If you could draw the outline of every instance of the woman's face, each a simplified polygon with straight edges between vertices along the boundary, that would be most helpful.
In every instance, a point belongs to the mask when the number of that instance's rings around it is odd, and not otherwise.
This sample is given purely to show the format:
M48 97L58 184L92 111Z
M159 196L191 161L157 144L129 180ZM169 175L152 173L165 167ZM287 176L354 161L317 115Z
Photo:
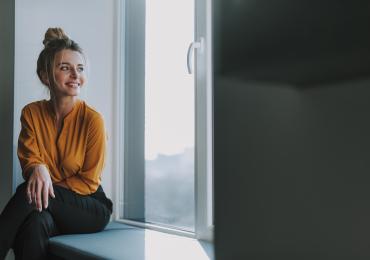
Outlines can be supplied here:
M53 89L54 94L59 97L68 96L76 96L80 93L80 89L84 84L86 80L85 69L84 61L82 56L79 52L67 49L61 51L57 53L55 57L54 68L54 76L56 85Z

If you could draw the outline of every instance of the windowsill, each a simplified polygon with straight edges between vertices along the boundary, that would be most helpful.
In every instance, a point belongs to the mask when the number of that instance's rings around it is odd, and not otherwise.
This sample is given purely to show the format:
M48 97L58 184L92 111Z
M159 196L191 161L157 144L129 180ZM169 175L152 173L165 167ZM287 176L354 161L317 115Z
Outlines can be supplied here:
M214 260L213 246L211 243L190 238L132 226L115 222L109 225L107 229L101 232L92 234L65 235L52 238L50 248L53 254L63 257L70 258L97 259L101 258L129 260L133 259L138 260L144 260L159 259L164 260L183 259Z

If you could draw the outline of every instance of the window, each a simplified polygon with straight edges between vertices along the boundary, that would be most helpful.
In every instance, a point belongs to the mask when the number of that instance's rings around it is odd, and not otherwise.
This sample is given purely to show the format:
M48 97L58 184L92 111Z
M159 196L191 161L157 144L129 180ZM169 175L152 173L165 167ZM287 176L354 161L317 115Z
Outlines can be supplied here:
M122 87L117 99L119 109L117 116L119 122L117 132L120 141L118 150L120 178L117 183L117 195L116 218L127 223L210 240L212 231L212 109L210 13L210 0L199 1L143 0L127 0L122 2L120 18L122 27L119 46L122 59L118 68L122 71L119 81Z

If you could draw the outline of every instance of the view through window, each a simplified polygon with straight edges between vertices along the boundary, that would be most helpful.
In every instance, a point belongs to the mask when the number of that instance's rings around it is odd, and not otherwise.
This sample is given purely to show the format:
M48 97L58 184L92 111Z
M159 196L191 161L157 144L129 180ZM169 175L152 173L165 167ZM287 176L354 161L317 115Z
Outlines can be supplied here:
M188 46L194 39L194 2L190 0L184 1L162 0L146 0L145 49L145 222L163 225L193 232L195 227L194 182L194 145L195 121L194 76L187 73L186 58Z

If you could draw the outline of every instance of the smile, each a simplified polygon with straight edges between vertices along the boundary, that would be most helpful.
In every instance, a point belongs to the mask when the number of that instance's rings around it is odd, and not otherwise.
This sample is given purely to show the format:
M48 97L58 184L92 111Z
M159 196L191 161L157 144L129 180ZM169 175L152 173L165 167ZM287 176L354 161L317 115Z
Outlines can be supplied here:
M66 83L67 86L73 88L78 88L80 85L80 83L74 82L73 82Z

